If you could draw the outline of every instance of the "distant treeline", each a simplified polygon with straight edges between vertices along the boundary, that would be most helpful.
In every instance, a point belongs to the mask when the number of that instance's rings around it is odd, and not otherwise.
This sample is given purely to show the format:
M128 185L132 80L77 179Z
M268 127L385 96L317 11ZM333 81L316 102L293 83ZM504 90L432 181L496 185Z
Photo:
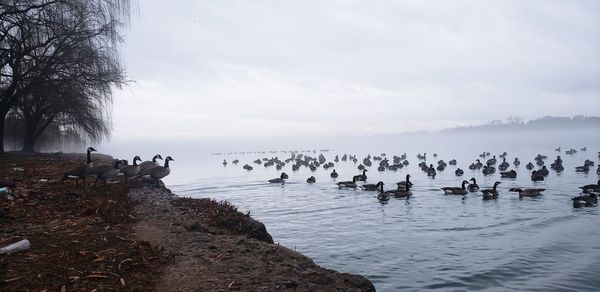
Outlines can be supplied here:
M483 125L465 126L446 129L439 131L443 133L454 133L488 131L504 131L527 130L565 129L595 128L600 129L600 117L596 116L589 116L577 115L573 117L559 117L547 116L525 122L519 117L510 117L505 121L495 120Z

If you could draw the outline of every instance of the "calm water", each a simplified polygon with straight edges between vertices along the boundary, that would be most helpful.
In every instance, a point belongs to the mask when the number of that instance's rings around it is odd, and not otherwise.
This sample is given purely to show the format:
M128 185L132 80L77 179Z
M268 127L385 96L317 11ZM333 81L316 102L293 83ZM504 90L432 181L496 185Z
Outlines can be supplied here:
M384 205L376 199L377 193L358 190L338 189L328 170L320 168L313 173L305 167L293 173L290 163L283 169L291 178L283 185L266 183L267 179L279 177L280 171L251 163L254 159L277 156L282 160L289 157L289 153L211 155L207 153L173 150L172 174L165 182L174 192L182 196L207 197L230 201L265 224L275 241L305 254L324 267L367 276L380 291L433 289L448 290L480 289L487 290L549 290L598 291L600 287L600 215L598 207L573 209L570 198L578 194L578 186L594 183L599 179L595 165L589 174L574 173L574 168L588 158L598 164L599 137L579 134L528 133L503 137L484 135L380 137L361 139L349 144L349 138L333 143L335 150L323 153L330 162L336 154L357 154L358 163L340 161L335 167L340 176L337 180L348 180L359 172L356 167L367 153L374 155L386 152L389 159L406 152L410 165L398 171L378 172L376 161L367 174L369 183L383 182L391 189L409 173L414 184L413 195L409 200L393 198ZM455 166L449 166L432 180L418 168L416 156L419 152L428 152L428 163L457 158L459 167L465 170L464 180L475 176L481 188L488 188L497 180L502 182L498 200L482 201L480 192L463 196L444 195L439 187L458 186L462 180L454 175ZM517 179L501 179L499 173L484 177L480 171L472 171L467 168L484 149L498 155L508 151L507 161L512 162L516 156L521 160ZM532 183L524 165L539 153L550 156L546 161L548 168L558 153L553 149L561 145L565 171L561 174L551 171L545 182ZM514 186L547 188L540 198L519 199L517 193L509 193L508 189ZM571 147L578 149L586 145L589 150L570 156L563 153ZM240 159L239 165L220 165L223 159ZM315 148L291 147L282 149L293 150L329 148L330 144ZM317 183L310 185L305 182L310 175L315 175ZM249 172L241 168L247 162L255 169ZM223 151L236 151L235 146L227 144ZM316 158L320 151L309 154Z

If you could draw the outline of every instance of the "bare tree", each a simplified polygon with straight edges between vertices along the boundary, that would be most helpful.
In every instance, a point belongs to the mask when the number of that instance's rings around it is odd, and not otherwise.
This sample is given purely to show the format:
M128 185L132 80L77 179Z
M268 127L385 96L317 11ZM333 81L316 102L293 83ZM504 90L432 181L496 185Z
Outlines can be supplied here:
M72 97L63 93L44 94L43 90L56 90L51 86L60 85L77 80L86 83L80 92L87 94L92 90L95 106L102 106L111 103L112 85L119 85L122 79L113 82L108 86L100 85L93 73L122 72L119 60L118 47L120 41L119 32L123 24L124 16L128 12L129 2L114 0L12 0L0 2L0 153L4 152L4 124L6 116L19 99L33 98L30 101L42 101L39 110L49 103L46 99ZM57 107L52 107L55 112Z

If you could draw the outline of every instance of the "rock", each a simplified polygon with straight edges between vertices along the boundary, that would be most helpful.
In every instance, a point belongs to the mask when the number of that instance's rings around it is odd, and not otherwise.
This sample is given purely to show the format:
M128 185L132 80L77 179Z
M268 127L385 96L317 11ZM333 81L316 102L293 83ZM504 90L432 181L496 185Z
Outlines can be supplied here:
M251 238L257 239L257 240L269 243L274 243L272 236L268 233L264 224L260 222L250 218L250 222L248 234L248 237Z

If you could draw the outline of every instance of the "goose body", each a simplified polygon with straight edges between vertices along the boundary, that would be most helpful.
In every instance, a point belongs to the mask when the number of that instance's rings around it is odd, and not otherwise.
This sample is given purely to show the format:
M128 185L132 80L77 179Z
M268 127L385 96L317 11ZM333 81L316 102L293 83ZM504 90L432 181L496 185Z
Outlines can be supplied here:
M367 170L365 169L363 169L363 171L361 175L357 175L356 178L357 181L365 181L367 180L367 176L366 174Z
M362 190L367 191L375 191L379 189L379 188L383 188L384 183L381 181L380 181L376 184L363 184L361 187Z
M517 172L514 170L510 170L512 171L505 172L501 172L500 174L502 178L516 178L517 176Z
M175 161L170 157L172 156L167 156L164 161L165 161L164 166L156 166L149 169L149 174L151 178L155 179L157 186L158 184L160 179L164 178L165 177L170 174L169 160L170 161Z
M107 180L117 175L120 171L119 167L123 162L120 160L116 160L113 164L103 165L96 166L91 168L86 171L86 174L95 178L94 186L97 184L98 180L102 180L106 186Z
M591 207L597 205L598 200L596 192L588 195L583 195L572 198L574 208L585 207Z
M461 176L465 173L464 172L462 169L458 168L457 170L456 168L455 175L457 176Z
M155 160L160 159L160 160L164 159L158 154L156 154L152 159L151 161L146 161L142 162L139 164L140 170L141 173L145 172L148 169L157 166L159 166L158 162Z
M540 173L537 171L533 171L531 175L531 180L534 181L544 181L544 176Z
M335 170L335 169L331 172L330 177L333 178L337 178L338 176L338 174Z
M313 176L312 176L307 179L307 183L312 184L310 183L314 183L316 182L316 178Z
M513 192L518 192L520 198L525 197L535 197L540 196L543 191L545 191L545 189L526 189L516 188L512 188L508 191Z
M84 186L85 184L85 178L86 172L94 166L92 161L91 158L91 152L98 151L92 147L88 147L87 150L87 162L84 164L79 165L76 167L64 173L62 178L60 179L63 181L70 178L75 178L76 182L77 185L80 178L81 179L82 179Z
M460 187L445 187L441 188L444 192L445 194L449 194L464 195L468 193L468 189L467 191L466 186L468 183L468 181L464 180L463 181Z
M477 183L476 184L476 180L475 178L471 178L470 181L473 182L468 185L468 190L474 192L474 191L478 191L479 189L479 187Z
M138 166L137 164L137 160L141 161L140 157L136 155L133 159L133 165L127 165L120 167L120 171L124 176L127 182L129 178L130 178L139 174L140 170L139 164Z
M407 174L405 178L405 181L398 182L397 185L398 189L408 189L412 188L413 184L410 180L410 174Z
M341 188L356 188L357 186L356 182L357 180L357 176L354 176L352 181L348 181L338 182L337 185Z
M498 181L494 184L492 189L485 189L480 191L483 193L483 199L486 200L491 199L495 199L498 197L497 186L502 182L498 182Z
M284 183L286 178L288 178L287 174L283 173L281 173L280 177L268 180L269 183Z
M600 192L600 179L597 184L591 184L580 187L579 188L583 190L583 192L589 193L592 192Z

